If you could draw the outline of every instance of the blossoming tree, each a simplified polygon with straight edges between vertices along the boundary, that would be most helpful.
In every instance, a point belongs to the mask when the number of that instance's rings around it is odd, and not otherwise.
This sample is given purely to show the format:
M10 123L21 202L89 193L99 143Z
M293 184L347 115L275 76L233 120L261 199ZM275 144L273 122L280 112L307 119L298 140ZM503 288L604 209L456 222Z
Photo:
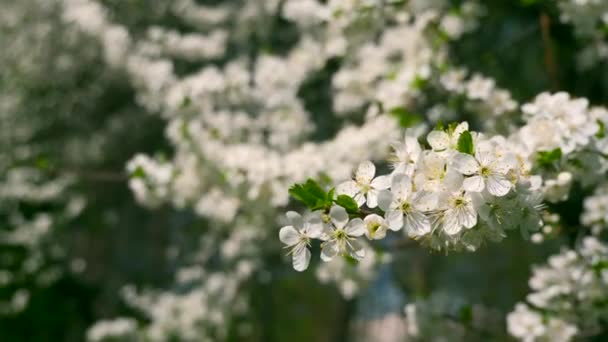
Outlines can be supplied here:
M37 31L56 26L74 35L73 42L87 42L101 59L83 58L83 69L94 60L129 89L132 110L165 127L154 149L147 146L124 162L125 181L137 202L153 213L169 211L167 229L174 238L164 252L174 280L152 285L128 281L113 290L130 309L103 315L88 329L87 340L155 341L288 340L262 319L277 316L271 303L285 287L305 297L325 296L315 308L302 309L308 314L342 303L346 328L332 329L328 322L314 323L333 334L328 340L501 340L510 336L523 341L567 341L608 335L608 246L604 240L608 216L608 111L606 104L608 3L602 0L516 1L512 4L438 0L292 0L178 1L52 0L41 9L52 22ZM50 228L77 218L93 193L81 188L87 173L48 166L38 149L24 148L0 160L10 170L0 181L0 198L8 204L0 214L9 223L1 242L24 244L54 231ZM125 110L109 128L93 136L96 142L130 138L130 134L113 134L122 126L142 133L148 128L127 123L135 114ZM0 102L16 128L24 126L14 108L28 108L23 95L11 94ZM11 288L6 311L15 313L28 305L24 293ZM309 315L296 313L298 297L280 303L288 323ZM51 212L38 207L33 215L24 215L19 205L28 202L58 202ZM32 273L57 260L39 256L35 244L26 251L38 263ZM91 142L90 154L75 164L88 165L104 159ZM63 55L52 57L55 65L78 65L78 60ZM0 283L10 283L17 271L0 275ZM36 135L15 134L28 146ZM71 269L84 269L83 260L70 260ZM89 97L101 107L105 96ZM1 135L11 145L13 131ZM38 47L46 44L35 29ZM100 77L99 87L114 87ZM78 137L78 145L87 145L87 137ZM530 268L529 295L525 283ZM335 286L320 287L315 281Z

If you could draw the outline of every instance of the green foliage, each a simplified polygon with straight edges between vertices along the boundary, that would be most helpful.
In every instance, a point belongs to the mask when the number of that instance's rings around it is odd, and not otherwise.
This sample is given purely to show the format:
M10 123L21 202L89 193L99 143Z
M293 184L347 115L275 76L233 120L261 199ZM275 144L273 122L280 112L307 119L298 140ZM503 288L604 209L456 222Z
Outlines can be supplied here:
M471 305L465 305L459 309L459 318L463 323L468 324L472 322L473 316L473 309Z
M349 255L344 255L342 256L347 263L352 266L356 266L359 262L358 260L353 257Z
M350 214L356 214L359 212L359 208L357 204L354 199L347 195L339 195L335 201L336 204L343 207Z
M412 126L420 122L421 120L420 116L416 114L411 112L404 107L395 107L388 112L395 117L398 121L401 127L407 128Z
M314 179L308 179L305 183L293 185L289 190L290 195L304 204L311 210L328 209L331 207L334 194L333 188L327 193Z
M596 132L596 137L599 139L601 139L605 137L606 135L606 128L604 122L600 121L602 120L597 120L597 123L599 127L597 134Z
M130 175L130 177L135 178L146 178L146 176L145 172L142 167L137 167Z
M544 168L549 168L553 167L556 163L560 161L562 156L562 152L560 148L557 148L551 151L539 151L537 155L537 161L540 166Z
M335 189L333 188L326 192L314 179L309 179L304 183L294 184L289 190L289 194L294 198L301 202L311 210L329 210L334 203L346 209L347 212L354 215L359 213L359 209L357 204L354 199L347 195L340 195L335 198Z
M472 137L469 131L464 131L460 136L458 140L458 145L457 147L460 152L472 155L474 155L474 149Z

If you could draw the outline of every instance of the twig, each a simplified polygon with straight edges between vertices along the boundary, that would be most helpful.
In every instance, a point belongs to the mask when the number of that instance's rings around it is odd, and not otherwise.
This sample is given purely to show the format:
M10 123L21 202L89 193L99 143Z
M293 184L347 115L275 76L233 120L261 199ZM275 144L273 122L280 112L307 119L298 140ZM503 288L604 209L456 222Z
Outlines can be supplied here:
M553 90L559 89L559 82L557 72L557 67L555 55L551 38L550 26L551 24L549 16L542 12L539 19L540 23L541 33L543 43L544 59L545 66L552 86Z

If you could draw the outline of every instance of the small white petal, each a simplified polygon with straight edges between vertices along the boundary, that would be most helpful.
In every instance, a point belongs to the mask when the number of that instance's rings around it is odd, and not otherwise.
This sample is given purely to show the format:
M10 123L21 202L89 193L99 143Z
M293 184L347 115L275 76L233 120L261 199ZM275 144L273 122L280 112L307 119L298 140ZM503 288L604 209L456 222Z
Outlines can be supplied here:
M461 123L457 125L457 126L454 130L453 134L456 138L457 139L463 132L468 130L469 128L468 122L461 122Z
M371 182L371 185L374 189L379 190L388 189L391 184L391 177L387 175L383 175L376 178Z
M457 214L455 209L448 209L445 213L443 219L443 229L446 234L450 235L454 235L460 232L462 228L457 218Z
M448 169L445 176L443 180L443 184L446 190L450 191L451 192L455 192L459 190L461 188L463 180L463 176L458 172L453 169Z
M308 237L313 238L319 238L321 235L323 231L323 223L320 217L311 217L313 218L309 218L305 224L306 228L306 233Z
M495 171L502 174L506 174L509 170L516 169L518 165L518 162L516 156L511 153L506 155L499 160L498 160L494 166Z
M413 211L405 216L405 228L409 236L413 237L417 237L425 235L430 233L431 229L430 222L427 216L422 213L418 211Z
M292 246L298 243L300 238L299 239L299 234L297 230L292 226L285 226L280 229L279 236L280 241L287 245L288 246Z
M378 193L378 207L384 211L386 212L389 208L391 204L393 197L391 191L387 190L383 190Z
M311 254L309 250L303 244L302 247L297 246L293 253L292 262L293 266L296 271L301 272L307 269L311 258Z
M506 177L498 174L493 174L488 177L487 182L487 188L489 193L495 196L499 197L503 196L507 194L511 188L512 184Z
M448 148L450 144L450 137L446 132L437 130L432 130L427 136L427 140L430 146L436 151L440 151L444 150Z
M366 203L366 197L365 195L361 193L357 193L353 198L357 204L358 207L360 207L364 204Z
M403 174L394 174L392 181L391 190L392 190L395 198L401 200L407 199L411 192L412 188L411 179L407 176Z
M395 210L387 212L386 216L386 220L389 227L392 231L398 231L402 229L404 223L403 220L403 213L399 210Z
M348 223L345 229L345 232L350 236L358 237L361 236L365 233L365 225L363 221L359 218L355 218Z
M351 245L349 253L352 257L358 260L364 259L365 255L365 249L363 245L360 242L356 241L351 241L350 244Z
M471 175L477 172L480 167L478 162L471 155L462 153L458 153L453 156L452 164L454 168L458 171L465 175Z
M302 216L298 213L294 211L289 211L285 214L292 225L294 227L298 230L302 230L304 226L304 222Z
M352 180L351 180L343 182L336 187L336 194L340 195L344 194L352 197L359 192L359 187L358 187L356 182Z
M358 179L367 180L365 181L371 182L375 174L375 167L373 163L369 161L363 161L358 167L355 174L355 178Z
M378 205L378 191L376 190L370 190L367 194L367 206L370 208L376 208Z
M468 203L465 207L458 211L458 217L459 223L467 228L471 228L475 226L477 223L477 214L474 207L472 203Z
M337 244L333 241L328 241L323 244L321 254L321 260L325 262L331 261L338 253Z
M348 215L346 211L343 207L339 206L333 206L330 210L330 217L332 222L336 228L343 228L347 224L349 219Z
M471 177L465 178L462 185L464 190L468 192L482 192L485 186L483 177L479 176L480 175L476 175Z
M415 200L413 205L417 210L424 211L431 211L437 209L439 202L439 195L436 191L432 193L418 193Z
M496 161L496 158L492 150L482 148L478 148L475 153L475 157L479 162L480 165L486 166L490 165Z

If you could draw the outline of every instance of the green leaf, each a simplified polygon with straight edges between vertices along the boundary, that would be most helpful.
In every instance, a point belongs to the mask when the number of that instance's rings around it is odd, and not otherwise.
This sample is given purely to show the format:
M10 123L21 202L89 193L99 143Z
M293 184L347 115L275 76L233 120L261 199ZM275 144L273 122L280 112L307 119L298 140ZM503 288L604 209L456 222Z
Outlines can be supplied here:
M605 137L606 135L606 128L604 122L598 119L597 122L599 129L595 136L597 137L595 138L601 139Z
M334 200L335 192L335 188L331 188L327 194L327 200L332 201Z
M455 131L459 124L460 123L454 122L452 122L448 124L447 132L450 134L451 134Z
M353 257L349 255L345 254L346 255L343 255L344 260L350 265L352 266L356 266L359 262L358 260Z
M416 76L414 80L411 83L411 87L415 89L422 89L426 84L427 82L428 81L418 76Z
M433 130L443 131L445 128L444 124L442 120L438 120L435 126L435 129Z
M145 172L142 167L137 167L131 174L130 176L133 178L146 178L146 176Z
M417 123L421 121L420 116L409 111L404 107L395 107L388 112L395 117L399 122L400 126L406 128L411 127Z
M189 96L185 96L187 97L184 97L180 106L181 109L184 109L190 106L192 102L191 98Z
M44 157L39 157L35 162L35 167L38 169L43 171L47 171L51 168L51 164L48 158Z
M557 148L551 151L539 151L537 155L537 161L540 166L545 168L554 166L556 162L560 161L562 156L562 152L560 148Z
M300 201L312 210L327 209L331 207L333 194L334 193L333 189L328 193L315 181L309 178L305 183L293 185L289 190L289 194L296 199Z
M359 212L359 208L355 200L350 197L351 196L345 195L339 195L335 201L336 204L344 208L348 213L352 214L356 214Z
M459 314L461 322L462 322L466 324L471 323L473 319L473 311L471 306L469 305L464 305L460 310Z
M474 155L474 149L472 137L469 131L464 131L460 136L458 140L458 151L462 152L467 154Z

